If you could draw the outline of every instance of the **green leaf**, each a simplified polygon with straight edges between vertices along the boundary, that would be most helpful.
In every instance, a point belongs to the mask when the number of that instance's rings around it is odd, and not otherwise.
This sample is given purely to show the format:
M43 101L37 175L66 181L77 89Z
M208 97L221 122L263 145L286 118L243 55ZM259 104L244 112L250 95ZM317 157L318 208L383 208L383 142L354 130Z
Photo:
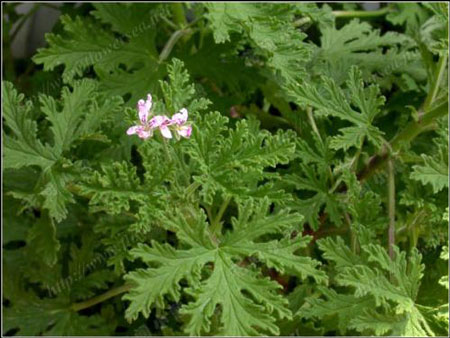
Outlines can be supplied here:
M66 218L68 211L66 206L70 203L76 202L75 201L72 195L66 187L66 184L74 178L71 175L58 170L53 170L53 168L44 171L41 177L46 181L45 188L39 194L44 197L44 201L42 205L43 208L48 210L50 214L55 220L59 222Z
M289 235L291 230L284 234L281 231L289 229L302 218L297 214L291 214L288 210L280 211L279 215L268 216L269 199L243 203L239 205L239 217L232 221L233 230L226 234L211 234L202 212L193 212L193 207L175 211L167 210L159 216L163 226L173 231L182 242L189 245L191 249L175 249L167 244L163 245L153 241L152 248L142 244L132 251L133 256L142 259L145 263L159 266L133 271L127 274L126 279L134 288L123 298L132 301L127 311L127 319L135 320L140 312L147 318L154 303L159 308L165 308L165 294L177 302L181 296L180 280L186 280L189 286L185 291L194 299L182 308L182 312L189 315L189 321L185 328L186 332L192 335L215 332L210 319L215 316L216 306L221 306L219 335L252 335L266 333L278 334L279 330L275 323L275 315L280 318L291 318L291 313L287 306L288 302L277 291L281 286L275 282L265 278L252 265L245 268L237 262L251 255L255 255L268 267L272 267L281 272L294 275L301 278L312 277L319 283L326 283L327 279L324 273L316 270L317 262L307 257L298 256L296 252L307 245L309 238L299 238L294 241L284 239L279 241L261 242L266 234L276 234ZM161 285L157 289L153 285Z
M159 81L165 104L165 110L170 113L176 113L182 108L186 108L190 112L198 112L199 110L203 110L207 108L211 102L209 100L202 98L197 98L196 93L195 86L191 83L189 74L185 68L184 63L178 59L173 58L167 68L168 74L168 81Z
M37 128L36 123L32 118L31 112L33 107L31 101L24 101L24 94L18 94L11 83L5 82L3 86L2 94L3 100L3 115L5 119L5 124L16 137L4 133L4 168L20 168L24 166L36 165L42 168L46 168L51 166L57 161L57 156L48 145L43 145L37 137Z
M324 257L328 260L334 261L339 269L346 267L352 267L361 263L361 261L359 257L353 253L351 251L345 244L344 240L340 237L333 238L329 237L327 238L321 239L317 242L319 247L324 253Z
M102 172L94 171L83 178L83 182L77 186L81 195L90 198L89 202L92 212L105 211L114 215L120 214L121 212L130 210L130 202L134 201L138 202L142 205L149 202L151 196L151 192L147 191L142 185L136 173L136 168L124 162L114 162L109 165L102 165Z
M75 174L79 168L80 163L74 163L64 158L76 141L85 136L96 132L105 116L116 111L122 102L119 98L106 99L98 97L96 84L91 80L85 80L74 83L72 92L66 87L62 90L61 101L57 101L53 98L44 95L40 95L41 111L51 124L50 129L53 135L53 145L45 144L45 147L38 137L36 123L30 114L33 105L28 101L22 104L23 95L18 95L10 83L6 83L3 90L5 106L5 124L11 130L5 134L5 168L19 168L29 166L39 166L41 170L36 185L30 194L25 195L21 193L13 192L16 197L24 199L33 207L40 206L50 212L50 216L59 222L67 216L67 204L74 202L72 195L67 189L66 185L74 179ZM61 104L61 111L58 111Z
M413 171L410 176L412 180L413 179L419 181L424 185L430 184L432 187L434 193L437 193L448 186L448 181L449 177L448 172L448 164L444 162L427 155L422 155L424 165L417 165L413 166Z
M113 22L113 27L127 30L119 32L127 37L116 38L113 33L101 28L97 23L79 18L73 19L66 15L60 18L66 32L62 35L48 34L46 37L49 47L39 49L33 60L38 64L43 64L45 70L52 70L59 65L64 64L63 81L68 83L78 76L82 76L90 66L94 66L95 71L101 80L101 88L109 96L131 94L130 101L135 103L148 92L157 92L157 79L164 74L164 67L159 67L158 60L159 56L154 43L156 32L153 28L154 24L164 15L159 10L154 17L149 14L153 6L140 7L142 17L148 16L149 20L134 22L125 26L117 21L117 10L122 10L121 15L134 15L122 5L110 4L98 7L94 14L105 21ZM119 68L121 64L125 65L126 70ZM106 10L111 10L107 15ZM110 18L113 14L115 19ZM164 14L168 11L164 9ZM96 34L92 35L93 30Z
M250 271L237 267L227 256L217 253L214 262L214 270L209 279L199 289L189 291L196 298L195 302L190 303L183 308L183 313L191 315L185 331L192 335L199 335L203 332L208 332L211 327L210 319L219 304L222 308L219 335L234 336L242 336L257 335L263 332L277 334L278 330L273 317L266 313L265 308L277 309L288 304L287 301L273 295L280 287L276 283L260 277L258 278ZM244 289L262 305L256 303L249 297L242 294Z
M292 207L304 215L304 220L307 221L311 228L317 230L319 227L319 213L323 205L325 205L325 210L328 214L331 220L338 225L342 224L342 214L336 196L330 193L327 182L329 175L328 166L320 165L316 171L314 165L301 164L300 167L301 171L299 173L287 175L286 182L293 185L297 189L315 192L315 195L309 198L305 199L296 198L292 204Z
M56 264L58 251L59 251L61 246L59 242L56 237L56 227L52 219L48 217L42 216L33 226L29 231L27 241L27 245L32 248L36 255L40 257L44 263L50 266Z
M195 163L194 180L202 184L202 195L207 203L211 203L215 194L220 193L245 198L246 196L261 197L266 195L279 198L282 192L271 189L271 178L277 176L268 174L265 169L269 167L274 167L278 164L287 163L294 155L293 133L279 131L276 135L258 129L258 123L254 120L245 120L237 122L236 129L229 129L226 124L228 119L216 112L197 119L193 127L193 131L187 151L191 157L191 161ZM267 183L258 185L264 178L268 178Z
M318 114L330 115L349 122L355 126L340 129L341 135L332 138L331 147L335 149L347 149L355 146L358 148L362 146L362 141L365 138L379 149L383 143L383 133L377 127L373 125L374 118L380 113L380 107L385 103L385 97L380 95L380 88L376 85L371 85L365 88L362 78L362 73L357 67L351 67L349 74L349 78L346 83L348 90L348 94L338 86L334 80L326 77L322 77L323 83L319 88L307 83L299 84L290 86L290 93L295 102L301 105L309 105L316 109ZM352 105L359 109L355 110Z
M9 330L18 328L20 330L15 334L36 336L39 335L64 336L69 335L107 335L112 333L111 328L100 315L87 316L83 316L71 311L68 307L67 301L62 299L48 299L42 300L34 297L16 304L11 308L5 309L4 316L4 332L8 332Z
M391 31L381 35L380 30L374 28L367 22L362 22L357 19L353 19L338 30L334 25L323 25L321 29L320 48L314 49L310 66L314 74L325 75L334 79L338 84L342 83L352 67L357 66L363 71L365 79L370 77L370 74L380 74L385 82L395 74L407 74L417 82L425 80L426 74L420 59L420 55L416 50L412 49L415 45L413 40L409 36Z
M164 308L164 295L169 294L173 300L178 301L180 297L180 288L179 283L181 279L187 278L190 283L198 283L202 266L209 261L213 261L213 256L211 251L201 247L188 250L175 250L169 245L161 245L153 241L152 248L142 244L132 250L132 255L136 258L140 258L145 262L161 265L157 268L141 269L131 272L126 276L126 280L134 286L132 290L122 298L125 300L130 300L131 304L126 311L125 315L128 320L135 320L138 316L141 311L145 317L149 316L151 307L155 302L159 308Z
M135 36L141 30L150 22L154 22L163 17L170 15L170 7L164 4L141 4L138 6L131 6L127 4L119 3L94 3L95 10L90 13L91 14L102 22L102 23L111 25L112 31L131 37ZM138 26L137 23L141 23Z
M216 43L222 43L230 39L230 34L236 32L245 34L257 53L267 60L267 66L287 81L291 81L300 76L305 72L304 67L310 53L309 46L301 42L306 35L296 30L293 24L293 16L292 5L288 4L276 5L217 3L206 4L209 12L207 16L211 23Z
M297 213L281 212L277 213L267 214L270 206L270 201L267 197L258 201L247 200L239 205L239 217L231 220L234 231L228 233L225 239L225 244L233 246L233 245L238 244L242 241L254 241L264 235L278 233L285 233L287 238L293 230L301 230L297 228L302 219L301 215Z
M311 318L315 317L320 318L337 315L339 319L338 324L339 329L343 334L347 330L350 323L357 316L365 309L374 306L374 300L369 296L359 298L352 295L337 294L333 289L327 289L320 286L318 289L322 295L326 296L326 300L310 297L306 301L304 305L299 310L297 314L298 315L303 318Z
M319 247L325 252L324 257L336 262L337 273L335 280L339 286L351 287L354 291L348 295L322 290L323 294L327 297L326 301L309 298L304 309L314 316L321 317L337 314L340 321L339 326L343 332L352 328L364 334L368 331L378 335L389 333L393 335L412 335L425 336L434 334L422 312L422 306L416 303L416 299L424 268L421 262L421 256L415 248L407 259L405 252L401 252L398 247L394 247L394 260L390 258L383 247L373 244L363 245L362 249L365 254L359 257L352 253L341 239L334 240L327 238L319 241ZM357 302L366 300L374 303L371 307L366 305L350 318L343 316L336 305L340 302L349 299L354 296Z

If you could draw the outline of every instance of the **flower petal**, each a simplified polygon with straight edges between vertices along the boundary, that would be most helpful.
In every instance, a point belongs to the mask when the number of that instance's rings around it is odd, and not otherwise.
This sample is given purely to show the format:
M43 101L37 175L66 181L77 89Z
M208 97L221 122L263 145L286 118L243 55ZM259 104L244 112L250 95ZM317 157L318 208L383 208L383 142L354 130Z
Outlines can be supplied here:
M144 100L139 100L137 105L139 118L142 124L144 124L147 122L148 114L148 110L146 106L146 104Z
M151 94L148 94L147 96L147 100L145 101L141 99L142 100L139 100L137 105L139 113L139 118L142 124L144 124L147 122L148 118L149 112L152 106L152 98Z
M127 131L128 136L129 135L132 135L138 133L142 128L142 126L135 125L135 126L130 127Z
M145 103L145 104L147 111L147 112L150 111L151 107L152 109L152 97L150 93L147 95L147 99Z
M158 116L154 116L150 121L149 124L151 128L155 128L160 127L164 125L169 125L171 121L167 116L160 115L156 115Z
M192 131L192 127L190 126L182 126L177 129L178 134L183 137L188 138L191 136Z
M186 108L182 108L179 113L174 114L172 117L172 122L176 123L176 124L180 125L184 124L187 120L188 116L188 112Z
M145 130L143 129L138 132L138 136L142 139L146 139L150 137L151 135L152 137L153 131L151 130Z
M159 128L161 129L160 130L163 137L170 139L172 138L172 135L168 127L167 126L163 126Z

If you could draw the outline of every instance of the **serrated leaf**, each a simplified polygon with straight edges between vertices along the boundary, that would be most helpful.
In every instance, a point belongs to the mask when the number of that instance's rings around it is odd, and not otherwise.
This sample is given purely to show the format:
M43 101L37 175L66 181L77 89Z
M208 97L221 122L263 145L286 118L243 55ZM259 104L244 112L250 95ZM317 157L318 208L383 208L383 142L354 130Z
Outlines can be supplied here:
M49 44L48 48L41 48L33 58L36 63L43 64L45 70L51 70L62 63L64 67L63 78L66 83L70 83L73 79L84 74L89 67L94 66L95 71L102 81L100 87L110 96L131 94L130 102L135 102L150 91L154 93L157 89L157 79L165 73L164 67L159 67L158 60L159 56L154 43L155 35L154 24L162 17L162 13L155 16L156 19L139 22L134 22L126 27L114 21L113 27L127 30L120 32L129 37L129 41L123 37L117 38L110 32L100 27L97 23L79 18L73 19L66 15L62 16L61 20L65 31L64 35L47 34L46 38ZM123 5L107 4L98 8L94 13L103 20L108 20L100 8L119 7ZM143 16L147 15L152 6L145 6L144 10L140 9ZM119 68L120 63L126 66L126 70ZM135 65L139 65L139 70L135 70ZM92 31L97 32L93 37Z
M18 94L11 83L7 82L3 85L2 95L3 101L3 115L5 119L5 123L15 136L13 137L4 133L4 153L5 159L4 164L4 168L20 168L24 166L36 165L42 168L46 168L54 164L57 160L57 156L48 145L43 145L37 137L37 129L36 122L31 119L31 115L32 105L31 101L24 101L24 94Z
M263 311L265 305L275 309L288 302L279 297L271 297L273 293L279 288L276 283L257 277L251 272L235 266L228 257L217 253L215 260L214 270L211 276L199 289L190 291L197 300L182 308L183 313L192 315L186 327L186 331L192 335L199 335L203 332L209 332L211 323L210 319L217 305L222 305L221 327L218 335L235 336L241 336L256 335L262 332L278 333L278 329L274 322L274 318ZM265 302L264 306L256 303L241 293L244 289L252 295L256 296L257 302Z
M446 187L448 188L448 182L449 178L448 171L448 164L444 163L443 161L439 161L431 157L426 155L421 155L424 161L424 165L417 165L413 166L413 171L410 177L415 180L419 181L425 185L431 184L434 193L437 193Z
M290 94L295 101L302 105L309 105L316 109L319 114L331 115L347 121L355 126L340 129L341 135L333 138L331 145L334 149L346 149L356 146L358 148L362 146L362 142L365 138L379 149L383 143L383 132L373 125L373 121L380 111L380 107L385 103L385 98L380 95L380 88L376 85L371 85L365 88L362 78L362 72L356 67L352 67L349 73L349 77L346 83L348 90L348 96L331 78L323 77L323 85L319 88L307 83L292 85L290 88ZM355 110L353 106L358 108L359 111Z
M100 116L117 110L122 101L116 98L110 99L99 98L97 95L95 82L89 79L74 83L72 91L66 87L62 90L61 101L57 101L53 98L44 95L40 95L41 111L51 124L50 129L53 135L53 145L42 144L37 134L36 124L30 115L32 105L30 101L23 103L23 95L18 95L10 83L6 83L3 90L5 105L5 118L6 126L11 129L11 133L5 133L5 168L19 168L29 166L40 166L40 172L36 185L29 194L13 192L16 197L24 199L33 207L41 206L49 211L51 216L59 222L67 216L67 210L66 205L74 201L72 195L67 189L66 185L74 178L74 174L79 167L79 163L72 163L63 157L80 137L95 132L100 126ZM58 110L61 102L61 111Z
M195 298L181 309L183 313L188 314L190 318L185 330L192 335L207 333L212 329L211 319L218 305L221 309L219 335L254 335L266 332L279 333L273 314L281 318L291 318L291 313L287 306L287 301L276 292L280 287L277 283L261 277L255 269L242 267L234 261L255 254L265 264L287 274L292 274L301 278L312 277L321 283L328 281L325 274L316 270L317 262L309 258L297 255L296 251L307 245L309 238L299 238L297 242L285 240L266 242L260 242L264 235L279 233L297 223L300 217L285 210L286 216L267 216L269 201L266 197L263 201L241 202L239 209L239 217L232 222L233 231L225 236L221 234L211 234L201 212L186 211L176 212L177 216L167 216L166 222L161 216L161 222L168 225L169 229L175 232L178 238L191 247L190 249L175 249L169 245L163 245L153 242L151 248L145 245L140 245L131 252L148 264L157 264L158 268L139 269L128 274L126 278L133 286L132 290L123 298L132 301L126 315L130 319L135 319L140 311L147 318L154 303L160 308L164 306L164 295L177 301L181 294L180 280L185 279L190 287L185 291ZM156 289L151 285L164 285ZM247 296L244 290L252 296ZM169 210L166 215L173 211Z
M245 33L248 38L255 47L257 53L261 55L267 60L267 64L274 72L278 72L284 80L291 81L304 73L304 65L309 57L310 51L308 45L301 42L305 38L304 34L296 30L293 24L293 13L291 5L272 5L250 4L212 3L207 5L208 11L207 15L214 33L214 37L217 43L222 43L229 40L231 32Z
M42 216L33 226L29 231L27 241L28 246L32 247L34 252L41 258L44 263L50 266L54 265L57 261L57 255L59 250L61 246L59 242L56 237L56 227L52 219L48 217Z
M132 272L127 275L126 280L134 286L132 290L122 298L131 301L125 315L128 320L135 320L141 311L146 318L150 313L151 307L155 302L160 308L164 307L164 301L163 296L167 294L177 302L180 296L180 288L179 283L181 279L186 278L192 283L197 283L202 265L213 260L211 251L201 247L188 250L174 250L170 245L161 245L152 241L152 248L145 245L140 245L136 248L132 250L132 255L136 258L140 258L145 262L150 263L157 263L161 267L154 269L140 269Z

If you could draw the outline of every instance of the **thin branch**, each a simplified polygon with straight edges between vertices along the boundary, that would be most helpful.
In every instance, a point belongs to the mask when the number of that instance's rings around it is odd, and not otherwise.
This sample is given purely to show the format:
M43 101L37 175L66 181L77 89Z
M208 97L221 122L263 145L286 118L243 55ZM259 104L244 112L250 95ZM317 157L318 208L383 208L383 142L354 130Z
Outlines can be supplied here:
M370 18L382 16L394 10L390 7L385 7L379 10L369 11L364 10L360 11L333 11L332 14L337 18ZM310 17L302 17L294 22L294 27L298 27L308 23L312 21Z
M378 10L368 11L369 10L357 11L333 11L333 13L335 17L346 18L350 17L353 18L369 18L373 17L382 16L394 10L390 7L388 6Z
M231 200L231 196L227 196L222 203L218 212L211 225L211 229L214 234L219 234L221 230L221 220L225 211L227 208Z
M387 162L388 189L388 216L389 220L388 237L388 249L390 258L394 259L395 232L395 181L394 162L392 156L390 156Z
M435 123L436 119L448 114L448 101L426 113L420 121L412 121L399 133L390 141L390 146L395 153L400 149L402 145L409 143L416 137L423 132L427 131ZM367 180L385 164L388 158L389 152L388 147L385 147L380 153L375 155L370 158L366 166L357 174L358 178L361 182Z
M70 308L71 310L75 311L79 311L93 306L106 300L128 291L132 288L130 284L125 284L121 286L111 289L104 293L100 295L87 300L82 302L72 304Z
M354 254L359 254L359 245L357 236L354 229L353 229L351 220L349 215L348 212L344 212L344 218L347 224L347 228L349 232L350 235L351 249Z
M425 101L423 110L426 111L430 108L434 101L437 95L439 88L441 82L446 69L448 56L447 55L442 55L440 56L436 70L436 73L433 79L430 90L427 97Z
M175 31L171 36L164 47L160 54L159 59L159 63L161 63L167 59L176 43L181 37L185 35L193 32L193 30L188 28L187 29L183 29Z
M172 7L171 6L174 21L177 23L180 28L184 28L185 27L187 23L183 6L183 3L174 3Z
M323 141L319 131L315 122L315 121L314 117L312 113L312 109L309 105L306 109L308 119L314 132L315 132L319 139L322 144L323 142Z

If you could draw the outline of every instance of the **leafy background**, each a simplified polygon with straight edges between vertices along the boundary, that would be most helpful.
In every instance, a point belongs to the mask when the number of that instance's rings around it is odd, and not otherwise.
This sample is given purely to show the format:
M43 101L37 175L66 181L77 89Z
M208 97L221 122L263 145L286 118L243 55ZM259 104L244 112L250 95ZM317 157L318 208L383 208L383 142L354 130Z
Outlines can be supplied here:
M12 58L11 48L17 29L28 17L17 12L18 3L4 5L4 81L2 85L3 138L3 335L375 335L430 336L448 333L448 4L392 3L370 12L353 3L329 4L300 3L280 4L207 3L187 4L81 4L63 4L59 21L46 37L47 44L30 59ZM151 91L157 112L169 115L186 106L194 128L192 138L170 143L157 136L144 142L124 133L136 118L136 101Z

